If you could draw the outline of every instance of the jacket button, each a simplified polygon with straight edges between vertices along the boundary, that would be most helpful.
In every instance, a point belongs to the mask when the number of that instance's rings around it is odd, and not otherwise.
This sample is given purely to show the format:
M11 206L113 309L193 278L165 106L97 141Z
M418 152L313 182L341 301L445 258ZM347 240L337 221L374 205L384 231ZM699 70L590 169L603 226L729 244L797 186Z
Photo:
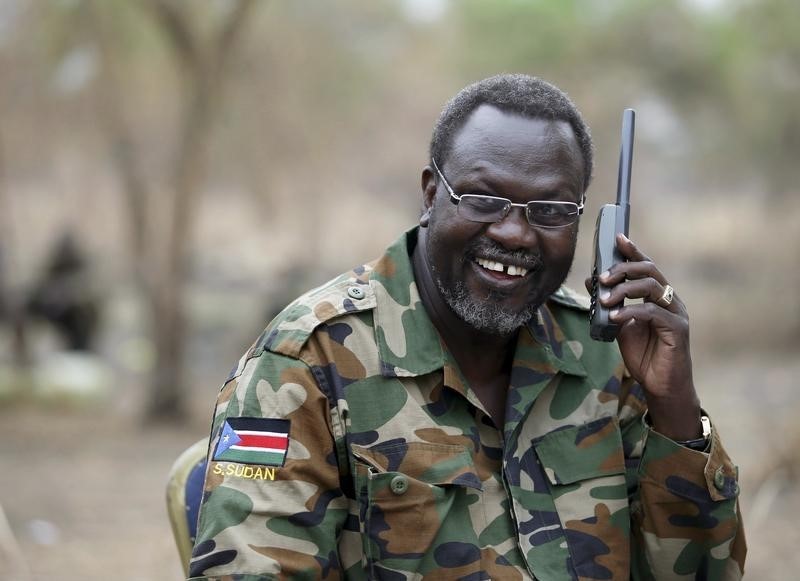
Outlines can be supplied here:
M390 483L390 487L393 493L397 495L405 494L408 489L409 484L407 477L402 475L398 475L393 478Z
M347 288L347 293L351 298L359 300L365 298L365 291L361 288L357 286L351 286Z
M722 467L719 467L715 473L714 478L714 485L718 490L722 491L725 485L725 476Z

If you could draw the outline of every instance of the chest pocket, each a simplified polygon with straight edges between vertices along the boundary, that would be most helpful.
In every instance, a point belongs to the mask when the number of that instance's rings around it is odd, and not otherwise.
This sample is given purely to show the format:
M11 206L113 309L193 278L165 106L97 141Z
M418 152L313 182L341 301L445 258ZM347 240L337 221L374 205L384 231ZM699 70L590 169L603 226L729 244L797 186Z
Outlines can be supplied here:
M578 577L610 579L629 579L629 539L630 533L629 512L622 441L620 430L615 418L602 418L590 423L553 432L534 442L535 451L546 476L559 519L566 536L568 549Z
M436 578L447 578L443 571L435 571L446 564L436 562L435 548L445 541L478 545L468 520L469 506L480 500L481 485L469 451L462 446L412 442L381 444L368 448L353 444L351 448L353 453L356 490L359 502L360 522L366 565L371 578L393 578L391 573L432 575Z

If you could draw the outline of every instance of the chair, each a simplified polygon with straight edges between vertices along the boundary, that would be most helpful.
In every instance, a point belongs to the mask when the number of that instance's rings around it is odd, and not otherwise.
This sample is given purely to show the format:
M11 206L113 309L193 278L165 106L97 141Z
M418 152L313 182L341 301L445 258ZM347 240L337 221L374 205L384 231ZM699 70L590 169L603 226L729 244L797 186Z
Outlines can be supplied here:
M185 574L188 575L189 562L197 530L197 520L203 493L205 473L207 461L208 438L203 438L186 449L175 461L169 473L166 492L167 509L173 533Z

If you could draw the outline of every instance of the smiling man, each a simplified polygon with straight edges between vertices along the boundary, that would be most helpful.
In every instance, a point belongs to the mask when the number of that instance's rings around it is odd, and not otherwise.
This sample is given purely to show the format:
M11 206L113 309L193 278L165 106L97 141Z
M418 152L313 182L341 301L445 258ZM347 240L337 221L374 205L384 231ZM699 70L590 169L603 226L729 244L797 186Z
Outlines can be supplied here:
M434 129L428 162L421 175L423 210L418 227L407 232L378 259L305 294L280 313L242 359L219 393L212 432L204 498L191 566L191 579L637 579L741 579L746 548L737 509L738 474L699 402L692 379L687 310L658 268L629 240L620 236L617 248L629 260L601 276L611 290L601 301L616 308L612 318L623 326L616 345L589 339L588 310L578 295L562 286L574 257L580 213L593 168L590 133L572 102L553 85L525 75L502 75L468 86L448 103ZM644 300L621 307L624 297Z

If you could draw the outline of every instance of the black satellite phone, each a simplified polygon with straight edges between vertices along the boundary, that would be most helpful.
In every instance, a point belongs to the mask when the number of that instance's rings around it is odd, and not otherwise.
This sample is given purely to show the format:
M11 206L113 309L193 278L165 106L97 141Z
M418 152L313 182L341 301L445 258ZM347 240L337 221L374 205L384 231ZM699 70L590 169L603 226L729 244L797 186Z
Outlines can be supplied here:
M630 209L630 186L632 163L635 120L635 111L629 108L623 111L621 143L616 204L606 204L601 209L597 220L594 239L594 252L592 276L590 312L590 334L593 339L606 342L613 341L619 332L620 326L609 321L609 309L598 302L598 294L604 287L598 283L598 276L616 264L625 260L616 249L616 234L621 233L628 237Z

